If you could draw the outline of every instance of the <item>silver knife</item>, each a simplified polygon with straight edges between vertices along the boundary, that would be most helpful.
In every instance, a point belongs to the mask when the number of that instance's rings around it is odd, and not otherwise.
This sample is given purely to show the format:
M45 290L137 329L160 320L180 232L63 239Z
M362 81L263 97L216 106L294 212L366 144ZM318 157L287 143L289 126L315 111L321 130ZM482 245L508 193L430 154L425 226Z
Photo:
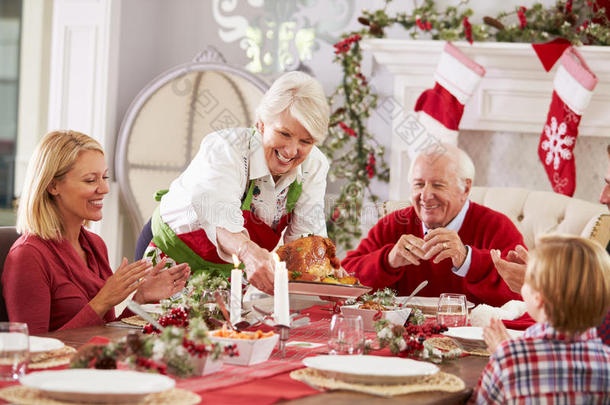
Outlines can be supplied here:
M127 307L134 313L138 315L151 324L160 331L164 331L164 327L160 325L158 321L156 320L149 314L137 303L135 301L129 300L127 303Z

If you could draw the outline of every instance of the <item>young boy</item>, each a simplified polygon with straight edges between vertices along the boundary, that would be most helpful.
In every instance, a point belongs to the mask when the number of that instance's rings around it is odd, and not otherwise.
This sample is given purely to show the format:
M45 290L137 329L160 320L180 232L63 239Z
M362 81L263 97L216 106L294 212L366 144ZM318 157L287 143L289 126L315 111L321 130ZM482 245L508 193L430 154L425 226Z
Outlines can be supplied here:
M484 333L485 340L492 354L470 402L478 404L503 403L592 404L610 404L610 347L603 344L595 329L610 307L610 258L603 248L595 242L575 236L548 235L540 239L529 261L524 283L521 292L530 315L538 322L526 330L521 338L510 340L505 327L500 321L494 319Z

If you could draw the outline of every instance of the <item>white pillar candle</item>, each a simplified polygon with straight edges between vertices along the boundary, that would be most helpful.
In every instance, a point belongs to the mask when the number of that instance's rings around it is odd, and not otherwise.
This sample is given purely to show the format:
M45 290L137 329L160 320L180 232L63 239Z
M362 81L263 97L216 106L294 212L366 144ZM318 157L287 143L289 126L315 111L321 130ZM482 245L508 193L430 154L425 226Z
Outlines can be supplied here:
M276 324L287 326L290 326L289 304L288 281L288 274L285 262L280 262L279 257L276 253L273 253L275 263L274 282L274 316Z
M230 310L230 319L232 324L235 324L241 321L241 314L242 310L241 306L242 294L242 271L238 268L239 264L239 260L236 255L233 255L233 260L235 265L235 269L231 271L231 287Z

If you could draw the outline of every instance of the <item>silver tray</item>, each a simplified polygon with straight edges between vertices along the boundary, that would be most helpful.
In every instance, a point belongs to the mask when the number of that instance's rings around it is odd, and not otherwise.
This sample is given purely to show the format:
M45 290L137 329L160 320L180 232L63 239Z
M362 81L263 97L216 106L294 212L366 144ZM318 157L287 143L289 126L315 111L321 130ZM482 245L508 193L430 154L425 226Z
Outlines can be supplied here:
M341 298L356 298L370 291L373 288L360 285L349 285L343 284L327 283L308 281L295 280L293 281L289 281L289 294L316 296L325 296Z

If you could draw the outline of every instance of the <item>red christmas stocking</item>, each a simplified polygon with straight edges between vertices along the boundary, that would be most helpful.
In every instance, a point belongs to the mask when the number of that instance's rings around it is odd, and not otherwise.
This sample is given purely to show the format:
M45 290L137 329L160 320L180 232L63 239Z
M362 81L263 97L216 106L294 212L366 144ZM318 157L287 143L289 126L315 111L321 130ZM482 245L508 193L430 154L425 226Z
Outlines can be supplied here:
M578 127L583 112L589 103L594 88L598 80L594 73L589 69L581 55L571 46L564 51L560 59L560 64L555 75L552 99L546 123L542 132L538 148L538 155L544 166L554 191L569 196L573 196L575 188L575 168L573 151L578 133Z
M434 88L426 90L421 94L416 103L414 110L417 114L418 122L424 126L428 133L442 142L457 145L458 129L463 113L464 106L470 98L485 73L485 69L469 58L451 43L446 42L434 75L435 83Z

